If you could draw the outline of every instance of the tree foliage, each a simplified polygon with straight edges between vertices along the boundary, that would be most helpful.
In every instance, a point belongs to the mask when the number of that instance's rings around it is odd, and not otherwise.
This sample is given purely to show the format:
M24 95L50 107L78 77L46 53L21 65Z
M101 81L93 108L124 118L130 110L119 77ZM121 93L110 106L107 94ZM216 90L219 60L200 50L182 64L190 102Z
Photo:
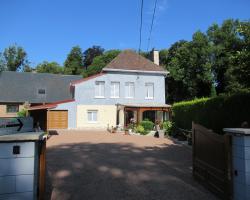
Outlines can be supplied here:
M36 68L36 72L41 73L46 73L59 74L63 73L63 68L56 62L50 62L44 61L44 62L37 65Z
M211 65L209 61L210 46L206 35L198 31L193 36L193 40L189 42L185 41L180 41L174 44L169 50L167 60L166 58L168 68L170 75L168 80L169 97L168 95L170 101L178 101L184 99L191 99L197 97L210 96L213 84L213 80L211 70Z
M170 71L170 75L167 79L168 94L167 98L169 102L173 102L191 99L195 97L207 97L222 93L232 93L250 90L250 39L250 21L242 22L238 20L230 20L232 19L223 21L221 26L217 24L211 25L205 33L198 31L194 33L191 41L187 41L181 40L173 44L168 50L167 55L162 58L160 55L160 63L166 67L166 69Z
M15 71L24 71L26 67L27 68L29 63L27 58L27 54L25 50L21 47L16 45L12 45L8 47L7 47L1 55L0 53L0 70Z
M119 50L111 50L104 52L103 55L98 56L94 58L92 63L88 68L87 70L84 70L83 75L85 77L90 76L97 73L101 72L102 69L118 55L121 51Z
M67 58L64 63L64 72L65 74L74 75L78 75L82 73L83 67L83 54L81 48L78 46L74 46L76 47L73 47L67 57Z
M95 45L91 47L84 51L83 55L84 57L84 67L87 69L89 65L91 65L95 57L99 56L103 54L104 50L101 46L95 46Z

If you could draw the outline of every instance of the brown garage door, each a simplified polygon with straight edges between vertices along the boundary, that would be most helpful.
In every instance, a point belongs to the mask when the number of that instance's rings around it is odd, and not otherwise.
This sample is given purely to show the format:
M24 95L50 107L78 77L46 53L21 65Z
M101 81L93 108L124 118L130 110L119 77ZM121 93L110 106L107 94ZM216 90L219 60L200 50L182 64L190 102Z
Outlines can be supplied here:
M60 110L55 110L51 111L48 111L48 116L47 114L48 118L47 118L48 120L48 129L67 129L68 127L68 111L62 110L58 111Z

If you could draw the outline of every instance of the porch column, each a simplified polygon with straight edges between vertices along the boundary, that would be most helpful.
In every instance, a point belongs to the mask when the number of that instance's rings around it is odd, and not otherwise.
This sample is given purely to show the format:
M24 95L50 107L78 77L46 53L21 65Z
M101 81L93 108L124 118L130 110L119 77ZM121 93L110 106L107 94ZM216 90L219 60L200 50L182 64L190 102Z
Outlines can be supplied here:
M138 112L137 117L138 115L137 119L138 117L137 123L140 123L143 119L143 110L139 108L138 107Z
M120 109L119 114L119 126L120 124L123 128L124 127L124 123L125 115L124 117L125 114L124 109Z

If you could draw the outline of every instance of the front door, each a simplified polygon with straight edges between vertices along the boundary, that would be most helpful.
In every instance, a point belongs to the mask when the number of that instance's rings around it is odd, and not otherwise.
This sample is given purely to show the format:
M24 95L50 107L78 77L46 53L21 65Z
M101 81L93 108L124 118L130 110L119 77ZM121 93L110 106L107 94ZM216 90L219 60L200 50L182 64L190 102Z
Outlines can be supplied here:
M125 126L129 126L127 125L131 123L131 119L134 119L134 111L128 110L125 112Z

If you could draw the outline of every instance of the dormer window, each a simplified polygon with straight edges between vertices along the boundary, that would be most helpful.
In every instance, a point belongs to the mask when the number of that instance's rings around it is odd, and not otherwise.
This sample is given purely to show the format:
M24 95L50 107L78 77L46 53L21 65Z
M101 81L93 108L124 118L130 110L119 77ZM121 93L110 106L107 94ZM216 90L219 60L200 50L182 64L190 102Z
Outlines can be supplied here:
M45 95L46 92L45 89L38 89L38 94L41 95Z

